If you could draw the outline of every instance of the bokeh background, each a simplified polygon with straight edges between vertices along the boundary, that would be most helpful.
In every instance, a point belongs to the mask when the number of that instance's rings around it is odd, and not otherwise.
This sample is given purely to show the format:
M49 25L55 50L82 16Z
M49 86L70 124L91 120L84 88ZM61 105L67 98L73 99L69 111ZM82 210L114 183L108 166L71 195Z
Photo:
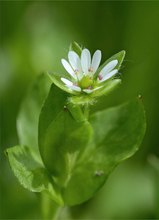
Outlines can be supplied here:
M38 196L22 188L13 174L10 168L3 152L6 148L18 144L16 128L16 118L20 105L29 85L35 78L39 74L44 71L61 71L60 59L66 56L69 44L74 40L87 47L93 52L97 49L101 49L103 54L103 61L121 50L125 49L127 54L121 70L121 76L123 80L122 86L107 97L105 97L98 101L93 110L98 110L110 106L116 105L141 94L145 107L147 118L147 131L143 142L141 148L134 157L119 165L111 175L103 188L97 193L95 197L83 205L71 208L72 218L77 219L142 219L159 218L159 163L157 158L159 154L159 58L159 1L90 1L84 2L74 1L0 1L0 108L1 106L0 124L0 219L35 219L40 218L40 205L38 201Z

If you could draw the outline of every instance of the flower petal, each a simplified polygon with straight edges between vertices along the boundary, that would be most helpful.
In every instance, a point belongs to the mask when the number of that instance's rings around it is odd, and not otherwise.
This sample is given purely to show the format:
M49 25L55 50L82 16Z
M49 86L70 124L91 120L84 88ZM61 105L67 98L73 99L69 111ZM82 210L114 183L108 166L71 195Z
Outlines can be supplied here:
M108 80L109 79L117 73L119 71L116 69L108 73L100 80L98 78L98 82L102 82Z
M69 61L71 65L74 70L74 71L81 72L82 71L80 59L78 55L78 54L73 51L69 51L68 56Z
M83 89L84 92L89 94L93 92L93 90L89 89Z
M65 78L61 78L62 82L66 83L65 84L65 85L72 86L73 84L71 81Z
M81 63L82 69L85 74L87 74L91 64L91 57L90 53L88 49L84 49L82 50L81 59Z
M91 66L93 73L95 73L98 68L101 61L101 51L100 50L96 50L93 56Z
M104 86L101 86L97 87L94 89L92 90L94 91L99 89L103 87Z
M100 88L104 86L100 86L94 89L83 89L83 91L89 94L96 90L100 89Z
M71 66L65 59L61 59L61 62L64 67L69 74L75 79L77 79L77 78Z
M81 90L82 89L78 86L72 85L65 85L72 90L80 92Z
M103 79L106 75L107 74L114 69L114 67L118 64L118 60L112 60L114 61L110 61L101 71L99 75L102 76Z

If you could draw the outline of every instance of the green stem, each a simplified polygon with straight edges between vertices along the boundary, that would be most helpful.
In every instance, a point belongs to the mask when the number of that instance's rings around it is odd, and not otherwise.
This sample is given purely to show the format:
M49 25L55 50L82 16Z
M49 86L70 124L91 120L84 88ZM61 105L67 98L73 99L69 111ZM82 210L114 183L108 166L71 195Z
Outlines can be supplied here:
M80 106L79 105L75 105L71 103L68 103L67 106L68 109L72 115L74 119L78 122L84 121L85 119L84 114L83 116L83 112Z
M48 219L53 220L58 220L59 218L59 216L61 212L62 207L58 206L55 202L50 199L49 196L43 193L41 195L41 204L42 216L44 220Z
M59 220L60 212L61 214L62 207L58 207L54 213L53 212L52 219L50 220Z

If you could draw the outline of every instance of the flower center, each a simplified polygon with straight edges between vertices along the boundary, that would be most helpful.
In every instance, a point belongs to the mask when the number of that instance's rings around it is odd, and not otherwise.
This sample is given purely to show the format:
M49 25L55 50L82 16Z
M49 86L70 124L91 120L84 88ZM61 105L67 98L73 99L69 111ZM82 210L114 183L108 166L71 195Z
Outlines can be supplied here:
M79 85L82 89L86 89L92 86L93 85L93 81L91 77L87 76L84 76L79 83Z

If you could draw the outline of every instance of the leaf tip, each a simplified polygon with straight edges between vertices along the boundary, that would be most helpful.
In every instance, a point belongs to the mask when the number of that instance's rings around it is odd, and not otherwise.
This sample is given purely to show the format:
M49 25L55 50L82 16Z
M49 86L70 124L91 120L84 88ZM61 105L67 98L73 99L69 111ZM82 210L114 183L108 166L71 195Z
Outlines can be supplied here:
M70 45L69 50L73 50L74 51L79 55L81 55L82 49L82 47L75 41L73 41Z

